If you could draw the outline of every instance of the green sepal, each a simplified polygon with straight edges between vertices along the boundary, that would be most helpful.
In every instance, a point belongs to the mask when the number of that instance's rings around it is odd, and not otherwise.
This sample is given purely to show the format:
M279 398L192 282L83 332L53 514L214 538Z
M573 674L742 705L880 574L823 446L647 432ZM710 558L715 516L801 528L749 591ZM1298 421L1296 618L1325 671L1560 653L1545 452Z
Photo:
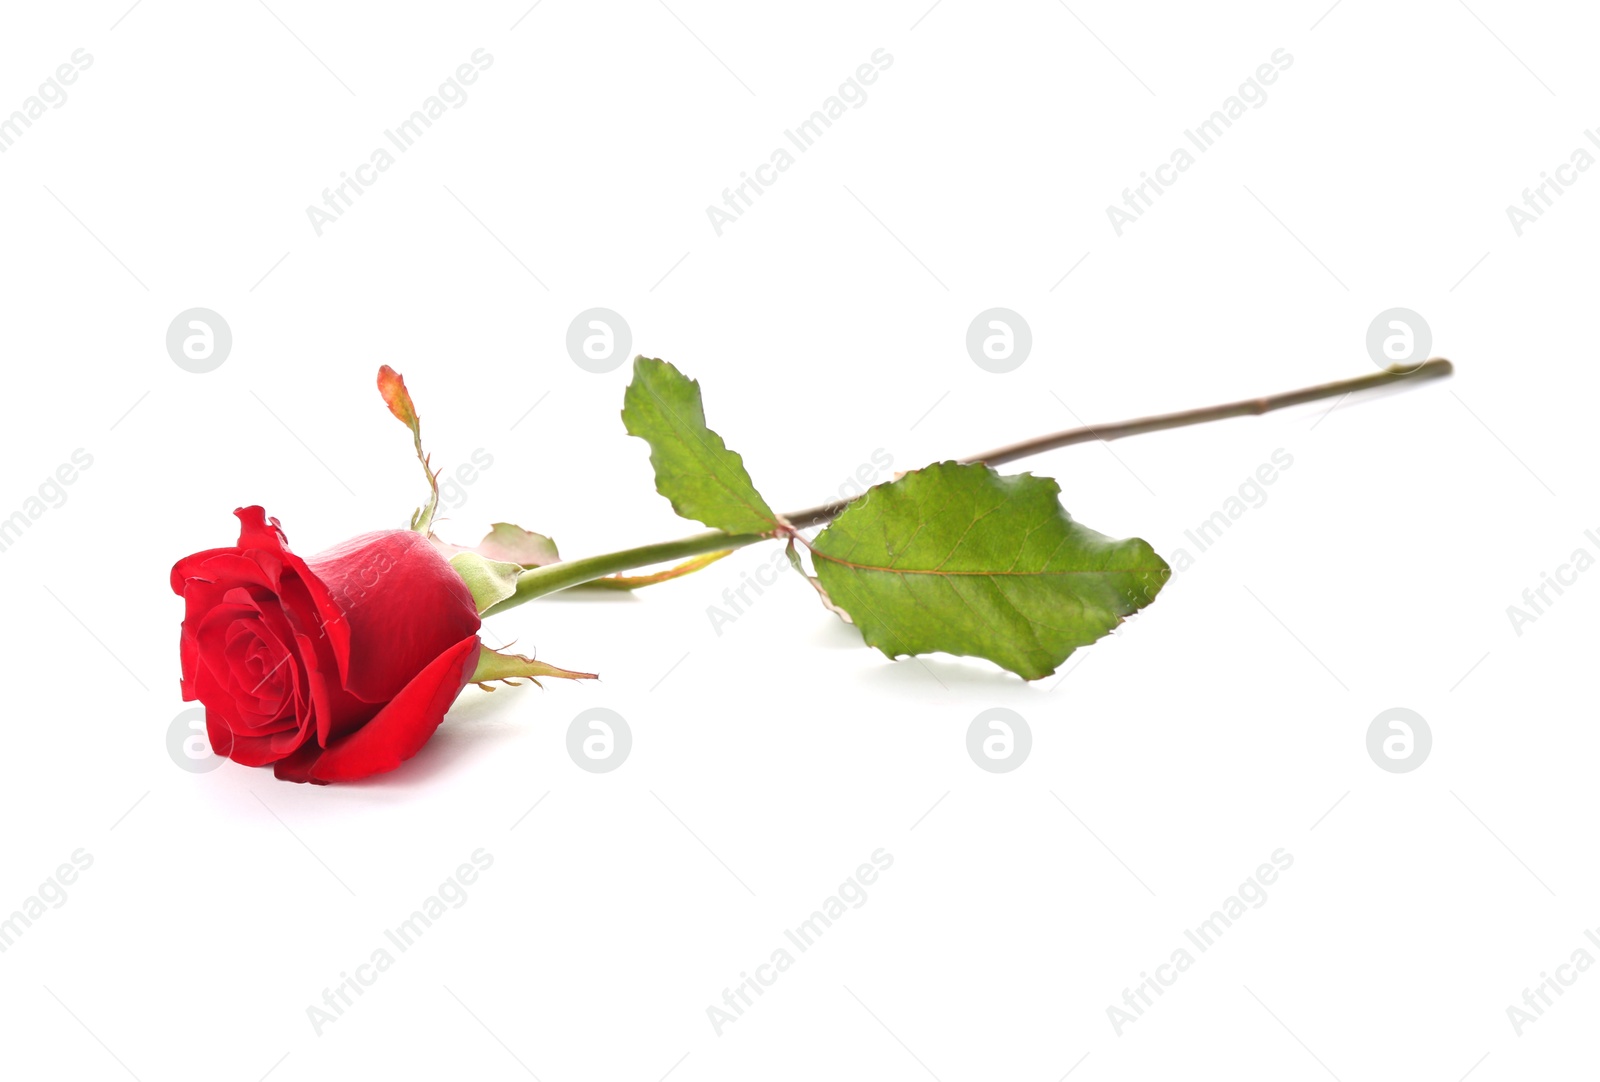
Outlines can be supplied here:
M465 582L474 599L478 612L482 614L494 605L515 594L518 577L524 569L519 564L487 559L476 552L464 551L452 556L448 561Z
M486 646L481 646L477 666L470 681L493 691L488 685L492 681L500 681L515 684L516 679L526 679L538 685L538 677L547 677L569 679L598 679L596 674L565 670L522 655L498 652Z

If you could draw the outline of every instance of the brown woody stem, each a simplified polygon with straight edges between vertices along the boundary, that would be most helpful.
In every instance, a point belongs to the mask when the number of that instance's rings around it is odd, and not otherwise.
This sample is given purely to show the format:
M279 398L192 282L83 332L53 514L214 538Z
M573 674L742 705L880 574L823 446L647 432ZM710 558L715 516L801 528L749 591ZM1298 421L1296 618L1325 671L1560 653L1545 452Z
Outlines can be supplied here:
M1106 425L1080 427L1030 439L958 460L965 464L996 465L1078 443L1114 439L1242 416L1254 416L1314 401L1341 396L1398 383L1418 383L1451 375L1454 367L1447 359L1434 358L1409 371L1390 369L1292 391L1213 406L1145 417ZM520 576L516 593L484 613L490 615L540 596L608 575L678 559L743 547L771 538L766 534L731 534L713 531L685 538L531 569ZM842 513L850 501L840 500L785 515L784 519L796 529L823 524Z

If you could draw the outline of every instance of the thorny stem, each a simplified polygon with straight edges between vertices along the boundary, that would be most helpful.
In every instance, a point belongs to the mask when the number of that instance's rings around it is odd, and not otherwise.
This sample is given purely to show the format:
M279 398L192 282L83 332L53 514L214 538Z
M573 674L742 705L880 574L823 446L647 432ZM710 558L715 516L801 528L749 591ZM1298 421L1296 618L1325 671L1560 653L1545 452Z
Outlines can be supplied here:
M1145 417L1112 424L1070 429L1016 443L958 460L964 464L981 463L994 466L1065 446L1099 440L1107 441L1119 438L1241 416L1257 415L1322 399L1345 395L1404 381L1417 382L1450 376L1454 368L1449 360L1434 357L1411 371L1381 370L1362 376L1282 393L1213 406ZM850 501L846 500L816 506L785 517L795 528L802 528L827 522L841 513Z
M1242 416L1254 416L1322 399L1333 398L1401 382L1418 383L1451 375L1454 367L1447 359L1434 358L1409 371L1389 369L1358 377L1282 393L1213 406L1145 417L1111 424L1070 429L1030 439L958 460L965 464L982 463L993 466L1065 446L1099 440L1108 440ZM521 574L515 594L488 610L484 615L491 615L533 599L607 575L717 551L728 551L787 534L730 534L712 531L675 540L536 568ZM782 516L795 530L830 522L851 502L843 499Z

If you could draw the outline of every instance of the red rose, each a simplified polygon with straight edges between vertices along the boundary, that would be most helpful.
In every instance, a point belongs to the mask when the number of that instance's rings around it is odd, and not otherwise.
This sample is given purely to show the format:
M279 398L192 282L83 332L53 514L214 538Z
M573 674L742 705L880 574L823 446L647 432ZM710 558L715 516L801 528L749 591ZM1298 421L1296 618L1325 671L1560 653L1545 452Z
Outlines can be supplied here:
M202 702L213 751L249 766L272 764L279 779L321 783L353 780L393 769L420 750L475 671L479 656L479 615L468 585L424 535L399 529L362 535L306 560L291 553L277 521L254 506L235 511L242 524L238 546L200 552L179 561L171 571L172 588L186 600L181 639L183 699Z

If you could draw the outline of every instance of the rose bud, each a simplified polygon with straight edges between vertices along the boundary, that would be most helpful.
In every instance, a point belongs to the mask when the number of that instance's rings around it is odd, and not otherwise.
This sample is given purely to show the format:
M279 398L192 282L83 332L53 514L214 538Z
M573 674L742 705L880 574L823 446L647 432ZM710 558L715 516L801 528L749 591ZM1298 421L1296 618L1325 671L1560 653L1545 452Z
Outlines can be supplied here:
M594 674L563 669L523 655L490 650L479 640L480 616L503 602L517 603L517 579L526 569L560 561L553 541L509 523L497 523L474 550L447 544L431 534L439 499L438 478L422 448L419 417L401 376L386 365L379 369L377 386L390 412L407 426L430 489L430 500L412 516L411 529L366 533L305 560L290 552L280 526L257 505L235 510L242 526L237 546L203 551L178 561L171 573L172 589L186 602L181 641L182 698L204 704L208 737L215 753L249 766L273 765L278 779L319 783L355 780L394 769L424 746L466 684L539 682L539 678L596 679ZM626 588L684 573L680 570L635 580L613 576L612 588Z
M473 679L480 655L478 607L464 580L425 535L407 530L378 531L357 537L306 560L290 552L278 522L255 505L235 511L242 524L237 546L203 551L178 561L171 573L172 589L186 601L181 634L182 695L203 704L212 750L246 766L272 764L279 779L322 783L353 780L394 769L426 744L460 691Z

